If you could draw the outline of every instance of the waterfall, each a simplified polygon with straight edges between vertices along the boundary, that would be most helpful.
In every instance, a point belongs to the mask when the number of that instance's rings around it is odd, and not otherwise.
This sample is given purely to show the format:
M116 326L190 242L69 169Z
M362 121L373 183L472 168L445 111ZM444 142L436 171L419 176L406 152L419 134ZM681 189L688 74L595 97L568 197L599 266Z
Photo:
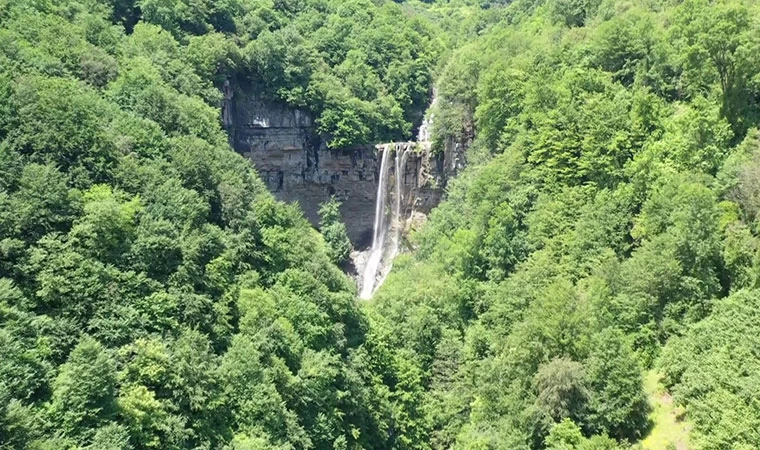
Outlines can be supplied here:
M373 238L371 250L363 274L360 298L365 299L371 298L374 288L375 281L382 257L384 249L385 225L385 197L387 178L387 165L390 153L389 146L386 145L383 151L376 197L375 212L375 216L373 228Z
M371 298L376 288L382 283L390 268L390 263L397 253L399 244L399 239L403 226L403 220L401 212L401 204L403 173L408 155L408 148L401 152L400 147L396 146L395 157L395 200L391 213L390 221L387 221L386 202L386 196L388 177L388 164L390 157L391 149L390 145L386 145L383 150L376 199L372 246L362 276L362 282L360 294L360 298L365 299ZM381 263L385 262L385 266Z
M392 238L392 244L389 250L391 253L388 257L389 262L395 257L398 250L399 238L403 229L403 217L401 213L401 209L403 172L405 168L409 150L406 147L401 155L397 146L395 157L395 207L391 226L396 228L392 230L391 240Z
M427 114L423 119L421 124L418 130L417 141L419 143L426 143L430 141L431 135L431 129L433 124L434 116L433 112L437 103L437 89L433 88L432 97L431 101L427 109Z

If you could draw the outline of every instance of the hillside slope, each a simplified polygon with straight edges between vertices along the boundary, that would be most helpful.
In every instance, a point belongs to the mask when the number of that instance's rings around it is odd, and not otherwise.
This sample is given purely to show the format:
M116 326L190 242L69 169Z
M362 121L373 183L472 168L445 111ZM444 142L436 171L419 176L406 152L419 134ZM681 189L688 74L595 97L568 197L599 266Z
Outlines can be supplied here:
M0 449L496 449L609 450L649 446L663 427L647 393L646 374L657 372L692 427L688 444L703 450L758 449L758 361L760 162L760 6L753 0L663 2L611 0L438 1L433 3L350 0L172 0L0 0ZM323 208L325 238L308 225L298 208L273 201L248 162L231 151L220 123L221 87L228 78L246 80L269 96L310 111L332 147L407 138L427 103L434 79L439 102L431 113L434 149L467 142L469 166L448 186L447 197L415 237L371 302L357 303L354 283L333 264L349 252L334 202Z
M604 449L634 446L665 424L652 422L643 379L650 369L661 370L676 407L683 407L693 426L693 446L700 449L757 449L756 366L760 349L751 338L758 293L758 120L760 93L760 26L756 1L678 2L520 0L485 12L491 18L452 53L436 85L439 98L434 134L439 146L475 131L467 170L449 186L448 197L414 239L415 254L399 261L368 309L381 324L393 349L415 362L421 374L418 388L434 448Z
M334 107L354 106L377 118L359 138L408 131L406 119L427 90L425 61L417 55L426 31L411 26L391 40L363 36L364 44L389 44L382 63L384 83L370 78L373 72L355 51L344 61L330 60L330 68L368 89L366 98L354 97L342 80L320 90L319 80L278 79L277 71L294 78L311 63L323 65L330 52L301 57L312 45L271 47L271 41L291 36L299 26L311 25L328 43L359 47L339 34L369 20L388 21L394 7L285 3L158 2L140 1L143 18L137 22L130 2L0 1L0 449L236 449L387 448L408 446L404 429L413 427L400 385L405 377L403 361L395 361L375 338L355 300L355 284L333 264L347 254L345 233L330 206L323 210L328 243L305 221L299 208L274 201L248 162L230 149L220 124L220 89L225 77L252 77L265 51L297 51L296 55L269 55L279 68L266 67L274 96L317 95L331 106L316 106L323 127L339 144L343 138L329 119ZM324 9L323 20L335 22L331 27L303 22L314 14L298 14L301 9ZM394 18L395 31L404 30L403 20Z

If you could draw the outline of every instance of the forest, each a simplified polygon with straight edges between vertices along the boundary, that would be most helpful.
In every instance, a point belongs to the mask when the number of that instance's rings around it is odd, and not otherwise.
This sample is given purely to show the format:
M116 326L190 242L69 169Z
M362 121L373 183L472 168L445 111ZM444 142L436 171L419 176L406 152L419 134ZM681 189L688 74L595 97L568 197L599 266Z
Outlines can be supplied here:
M507 450L760 450L760 2L747 0L0 0L0 450L261 450L438 449ZM322 205L319 231L306 222L298 205L275 201L249 161L232 151L220 120L223 83L231 78L257 84L267 95L312 113L330 148L409 139L425 114L433 118L433 148L440 152L453 141L467 146L467 168L447 185L445 199L410 237L408 247L371 301L358 301L355 282L339 268L351 248L335 202ZM671 425L658 412L664 398L676 417ZM426 114L433 90L438 100Z

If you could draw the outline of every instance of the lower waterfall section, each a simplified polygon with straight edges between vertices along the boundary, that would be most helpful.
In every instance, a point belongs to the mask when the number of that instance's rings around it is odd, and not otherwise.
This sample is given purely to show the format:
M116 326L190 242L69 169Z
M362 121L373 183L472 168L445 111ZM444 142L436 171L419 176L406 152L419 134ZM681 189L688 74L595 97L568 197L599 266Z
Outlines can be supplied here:
M393 259L398 252L401 234L404 228L404 218L401 210L403 191L403 175L410 149L406 146L393 146L389 144L383 146L376 198L372 245L360 279L360 299L370 299L377 288L382 284L390 269ZM393 194L391 207L389 207L389 187L388 164L392 147L395 151Z
M374 291L374 287L385 247L386 215L385 206L386 188L388 176L387 164L390 152L387 145L383 151L379 175L375 207L375 216L373 228L373 237L372 244L367 262L362 275L360 298L365 299L370 299Z

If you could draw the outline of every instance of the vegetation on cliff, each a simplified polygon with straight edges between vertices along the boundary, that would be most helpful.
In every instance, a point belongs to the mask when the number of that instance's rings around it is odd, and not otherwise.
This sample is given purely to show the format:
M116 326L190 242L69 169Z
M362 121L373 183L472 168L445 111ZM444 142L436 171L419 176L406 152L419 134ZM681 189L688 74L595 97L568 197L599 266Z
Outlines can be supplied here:
M117 21L122 11L140 12L142 21L134 27L135 34L144 34L147 29L168 31L186 52L179 49L172 57L194 61L198 74L219 83L228 75L241 83L252 83L263 88L265 95L273 96L313 113L319 130L328 137L327 145L335 148L411 137L412 123L419 121L428 102L433 70L442 46L429 22L422 20L402 6L389 1L374 2L367 0L295 0L273 1L245 0L216 1L162 0L120 0L115 2L113 13ZM136 18L131 16L121 20L131 28Z
M658 373L694 427L691 444L705 450L758 449L758 359L760 163L760 6L753 0L660 2L643 0L556 0L395 2L355 0L79 0L0 0L0 449L440 449L444 448L590 450L636 448L652 427L644 374ZM415 253L400 258L372 302L357 304L354 284L338 268L350 249L334 202L321 208L321 235L310 227L297 208L273 201L248 162L230 150L219 120L222 84L229 78L254 82L291 104L311 110L333 146L407 137L428 101L434 73L439 97L434 113L434 146L470 142L469 166L448 188L447 198L413 240Z

